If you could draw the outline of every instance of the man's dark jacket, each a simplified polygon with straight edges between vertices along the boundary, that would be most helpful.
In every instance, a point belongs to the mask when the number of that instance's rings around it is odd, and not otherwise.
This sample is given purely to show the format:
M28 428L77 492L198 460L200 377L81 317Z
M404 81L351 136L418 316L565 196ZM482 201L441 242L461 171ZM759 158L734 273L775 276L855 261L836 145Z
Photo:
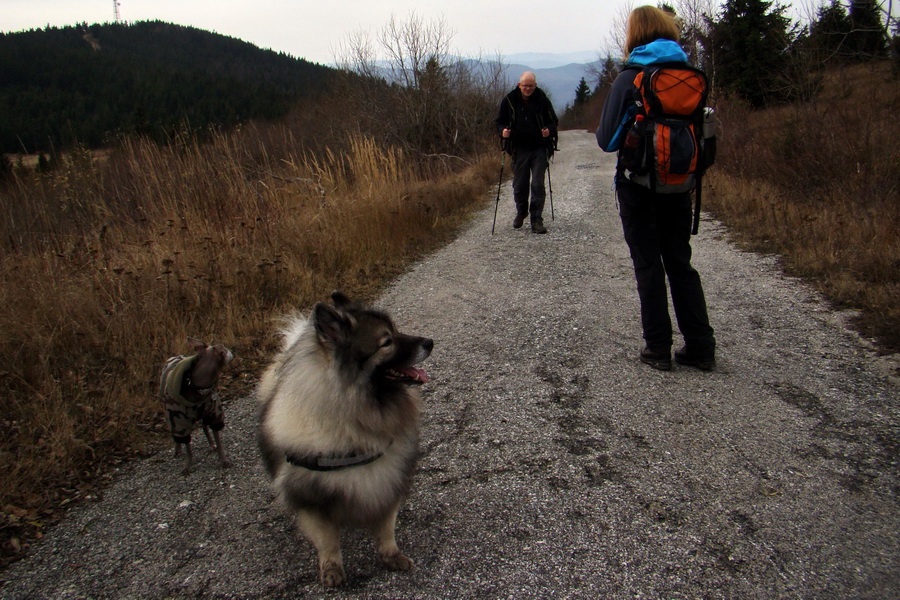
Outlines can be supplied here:
M555 141L558 136L557 128L558 120L550 100L540 88L536 88L530 97L526 100L517 86L501 101L497 117L495 121L498 133L502 134L503 128L509 128L512 132L506 149L511 154L517 149L532 150L544 147L551 152L555 149ZM544 126L550 130L550 135L547 139L542 136L541 131Z

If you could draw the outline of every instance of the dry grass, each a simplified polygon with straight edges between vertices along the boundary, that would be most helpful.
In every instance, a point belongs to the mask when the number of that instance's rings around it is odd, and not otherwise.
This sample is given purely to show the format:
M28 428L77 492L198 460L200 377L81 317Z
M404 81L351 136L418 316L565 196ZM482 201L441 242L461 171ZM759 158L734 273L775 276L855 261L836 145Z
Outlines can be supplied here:
M850 67L828 74L824 93L814 101L753 112L725 101L718 106L724 129L718 164L705 180L704 205L724 221L749 249L780 254L786 270L814 282L836 305L860 310L856 323L863 334L876 340L884 352L900 352L900 154L896 142L900 129L895 116L900 112L900 82L892 76L887 62Z
M388 277L450 237L495 176L493 160L456 173L422 164L363 137L341 153L271 155L262 140L273 137L243 132L216 135L204 145L180 139L165 147L131 139L100 164L85 151L68 154L61 169L17 179L0 195L0 278L0 396L3 404L0 419L0 538L6 558L18 555L26 538L37 536L67 502L91 494L112 463L154 449L167 440L155 387L164 358L185 351L187 335L226 343L238 357L225 379L226 397L245 391L270 349L273 316L286 311L307 308L336 288L370 299ZM279 134L289 143L290 131Z

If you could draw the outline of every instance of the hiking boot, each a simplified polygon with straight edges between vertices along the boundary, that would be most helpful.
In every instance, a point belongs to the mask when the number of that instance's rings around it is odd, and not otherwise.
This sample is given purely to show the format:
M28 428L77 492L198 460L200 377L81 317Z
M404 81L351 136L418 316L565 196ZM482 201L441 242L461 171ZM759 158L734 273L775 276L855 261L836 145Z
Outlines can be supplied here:
M667 371L672 369L672 360L669 352L660 352L652 351L649 347L645 347L640 354L640 361L658 370L665 370Z
M514 229L520 229L523 225L526 214L517 214L514 219L512 225Z
M716 365L714 356L704 356L691 354L683 347L680 349L676 350L674 354L675 362L681 365L693 367L703 371L713 371Z
M548 230L546 228L543 224L542 220L534 220L531 224L531 228L533 233L538 234L546 234Z

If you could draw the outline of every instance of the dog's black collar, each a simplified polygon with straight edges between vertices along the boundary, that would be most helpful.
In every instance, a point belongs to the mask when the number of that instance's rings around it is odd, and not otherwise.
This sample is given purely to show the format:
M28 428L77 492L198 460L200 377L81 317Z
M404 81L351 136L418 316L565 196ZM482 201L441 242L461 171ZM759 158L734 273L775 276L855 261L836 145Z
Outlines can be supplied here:
M331 471L369 464L383 456L383 452L379 452L366 454L351 454L340 456L298 456L286 452L285 455L287 462L293 465L315 471Z
M195 386L192 382L190 375L185 376L185 383L196 392L201 396L206 396L213 392L215 388L214 387L202 388Z

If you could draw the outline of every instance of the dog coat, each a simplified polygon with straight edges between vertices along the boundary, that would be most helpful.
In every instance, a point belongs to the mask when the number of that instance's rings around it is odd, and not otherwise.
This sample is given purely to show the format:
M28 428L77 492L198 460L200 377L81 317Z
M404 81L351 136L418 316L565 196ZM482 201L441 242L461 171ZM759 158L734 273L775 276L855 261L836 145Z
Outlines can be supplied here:
M224 413L219 395L214 389L196 390L201 400L195 401L183 396L181 390L184 379L197 357L196 355L189 356L179 355L167 360L160 379L160 392L172 436L176 443L189 443L195 424L200 420L215 432L224 428Z

